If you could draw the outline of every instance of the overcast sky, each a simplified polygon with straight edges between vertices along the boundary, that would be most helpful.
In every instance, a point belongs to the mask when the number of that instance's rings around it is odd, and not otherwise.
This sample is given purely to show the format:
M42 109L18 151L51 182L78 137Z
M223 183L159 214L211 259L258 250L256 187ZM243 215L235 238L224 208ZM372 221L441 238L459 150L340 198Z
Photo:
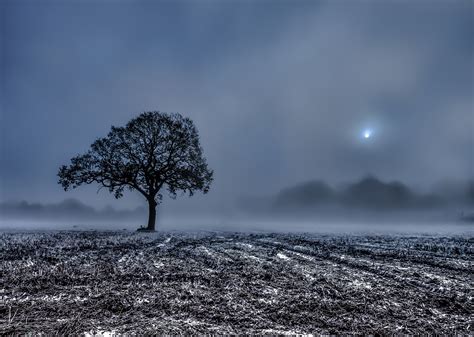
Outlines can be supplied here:
M84 152L97 137L104 136L112 125L122 125L141 112L152 110L181 113L192 118L200 131L202 145L210 166L216 173L211 193L198 201L217 204L245 195L264 195L306 180L321 179L334 183L354 180L370 172L384 179L398 179L413 185L426 186L443 179L473 179L474 143L473 60L474 14L473 1L243 1L41 1L3 1L0 5L0 98L1 102L0 137L0 200L22 199L49 203L73 196L89 204L133 207L142 203L140 196L127 194L118 204L104 191L96 194L97 186L80 189L65 193L57 183L57 169L74 155ZM369 139L362 138L365 128L373 131Z

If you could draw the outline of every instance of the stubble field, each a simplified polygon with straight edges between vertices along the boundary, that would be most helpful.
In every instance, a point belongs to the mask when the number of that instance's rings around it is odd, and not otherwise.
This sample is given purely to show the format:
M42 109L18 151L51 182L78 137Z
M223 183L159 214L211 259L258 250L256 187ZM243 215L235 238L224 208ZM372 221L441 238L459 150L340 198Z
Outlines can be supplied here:
M120 232L90 232L0 233L0 334L37 333L53 334L166 333L323 333L327 334L362 333L382 334L387 333L452 333L472 334L473 258L473 237L469 236L339 235L221 233L217 232L184 233L174 232L151 234Z

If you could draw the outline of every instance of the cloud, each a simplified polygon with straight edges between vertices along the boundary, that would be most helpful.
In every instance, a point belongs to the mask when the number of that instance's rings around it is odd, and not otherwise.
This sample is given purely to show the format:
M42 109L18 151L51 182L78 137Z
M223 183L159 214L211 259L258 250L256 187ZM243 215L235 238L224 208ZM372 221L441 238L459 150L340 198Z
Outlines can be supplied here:
M91 3L70 5L54 3L34 6L26 1L19 5L9 3L4 34L7 38L4 65L6 72L2 134L0 174L5 198L27 198L50 201L61 199L65 195L56 182L56 168L83 150L97 137L104 135L111 125L123 124L134 115L145 110L180 112L193 118L199 128L205 153L215 171L215 182L209 196L179 201L179 207L220 208L234 201L239 195L276 193L281 186L312 179L322 179L331 183L354 179L371 171L384 179L399 179L414 185L427 185L445 177L473 178L472 108L473 26L471 1L453 3L397 2L386 3L341 1L263 4L233 3L210 4L130 2L116 5ZM75 191L72 196L102 205L113 200L104 193L95 195L95 186ZM376 130L372 143L361 143L358 134L367 125ZM141 204L139 196L130 196L116 204L124 206Z

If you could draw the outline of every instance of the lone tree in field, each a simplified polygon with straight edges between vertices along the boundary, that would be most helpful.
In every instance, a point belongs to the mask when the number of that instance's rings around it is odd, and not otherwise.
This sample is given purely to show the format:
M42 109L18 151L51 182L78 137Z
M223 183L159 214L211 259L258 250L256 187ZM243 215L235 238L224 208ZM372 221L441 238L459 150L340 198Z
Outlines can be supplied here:
M173 200L179 191L191 196L198 190L208 193L213 177L213 171L208 168L199 140L198 132L191 119L184 117L177 113L173 114L158 112L146 112L133 119L124 127L112 127L107 136L96 140L85 154L72 158L69 166L62 166L58 172L59 182L66 191L84 184L98 183L102 187L107 188L117 199L122 197L125 189L136 190L146 198L149 206L149 214L147 230L155 231L156 207L162 199L161 191L165 188Z

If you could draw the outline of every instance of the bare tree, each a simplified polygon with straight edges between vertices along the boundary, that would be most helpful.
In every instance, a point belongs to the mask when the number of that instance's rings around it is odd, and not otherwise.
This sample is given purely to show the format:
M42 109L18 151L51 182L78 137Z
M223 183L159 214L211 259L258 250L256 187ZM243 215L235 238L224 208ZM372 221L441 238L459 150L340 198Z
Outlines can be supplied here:
M107 136L96 140L85 154L72 158L69 166L62 166L58 172L59 182L66 191L84 184L98 183L102 187L107 188L117 199L122 197L124 189L136 190L146 198L149 206L149 215L147 229L151 231L155 230L156 215L156 207L162 200L161 192L164 187L173 199L179 191L191 196L198 190L208 193L213 177L213 171L209 169L200 144L198 132L191 119L184 117L178 113L171 114L159 112L144 112L127 123L125 127L112 127Z

